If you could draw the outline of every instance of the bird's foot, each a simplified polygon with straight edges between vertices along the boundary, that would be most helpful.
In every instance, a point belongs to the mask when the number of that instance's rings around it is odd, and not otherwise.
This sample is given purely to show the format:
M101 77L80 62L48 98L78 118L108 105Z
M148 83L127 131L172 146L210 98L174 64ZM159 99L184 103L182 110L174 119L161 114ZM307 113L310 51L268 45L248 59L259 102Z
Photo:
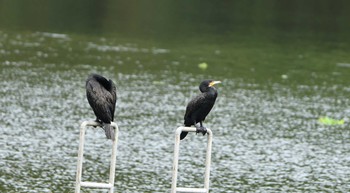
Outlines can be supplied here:
M207 133L207 129L205 127L201 126L197 127L196 128L196 134L201 133L203 134L203 136Z
M101 126L103 123L100 119L96 119L95 122L99 123ZM93 127L96 128L96 126Z

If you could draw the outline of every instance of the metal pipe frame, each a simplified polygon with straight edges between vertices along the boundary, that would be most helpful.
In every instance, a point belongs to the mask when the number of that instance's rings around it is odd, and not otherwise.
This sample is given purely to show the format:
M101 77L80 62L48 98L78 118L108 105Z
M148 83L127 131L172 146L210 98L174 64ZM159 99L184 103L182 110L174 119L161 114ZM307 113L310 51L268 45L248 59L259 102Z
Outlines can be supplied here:
M113 193L114 191L115 170L116 164L116 155L117 151L118 135L119 131L118 126L115 122L111 122L111 126L114 127L115 131L115 140L113 141L112 148L110 167L109 183L105 183L87 182L82 182L82 174L83 156L84 152L85 134L87 126L101 126L98 122L92 121L84 121L80 126L80 137L79 144L78 159L77 163L76 180L75 193L80 193L81 187L102 188L104 188L109 189L109 193Z
M209 185L210 169L211 159L212 141L212 137L213 135L211 130L207 128L207 140L208 138L207 145L206 157L205 166L205 171L204 188L187 188L177 187L178 166L179 156L180 139L180 135L182 131L192 132L196 132L196 128L192 127L179 127L176 129L175 136L174 154L173 163L173 173L172 178L171 193L182 192L194 192L209 193Z

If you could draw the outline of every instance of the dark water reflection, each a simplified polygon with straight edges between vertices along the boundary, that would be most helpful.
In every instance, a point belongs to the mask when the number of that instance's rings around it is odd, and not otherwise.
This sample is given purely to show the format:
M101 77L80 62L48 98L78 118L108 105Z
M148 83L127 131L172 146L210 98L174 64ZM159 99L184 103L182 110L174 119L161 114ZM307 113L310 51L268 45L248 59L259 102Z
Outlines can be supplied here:
M186 102L196 94L200 80L210 78L221 80L223 84L218 86L219 98L205 125L211 128L214 133L211 178L211 192L350 192L350 159L349 100L350 62L347 30L342 19L347 15L341 2L331 6L335 9L320 15L319 10L324 10L329 4L320 2L313 12L293 11L302 4L279 5L275 2L274 7L293 7L287 12L272 12L288 20L276 19L271 12L260 19L263 10L245 4L221 2L222 11L203 11L213 5L204 3L200 12L191 7L184 9L177 8L160 10L165 19L148 16L141 20L147 11L130 5L129 10L103 4L91 10L93 21L84 20L76 27L74 21L55 16L62 5L50 1L39 8L52 7L51 18L55 21L68 21L67 26L59 22L49 25L36 14L32 16L33 23L20 24L30 18L16 17L14 10L19 4L0 2L12 10L0 5L0 14L9 16L7 21L1 18L0 43L0 126L0 192L73 192L74 188L79 129L80 122L94 118L86 99L84 86L88 73L98 72L114 80L117 85L119 98L117 104L116 118L120 128L116 177L117 192L166 192L170 190L174 131L182 122ZM109 164L110 142L105 139L102 129L88 129L83 179L89 181L107 182ZM179 186L201 186L204 171L205 137L193 135L182 143ZM321 115L346 120L344 125L330 126L319 124L318 119ZM226 16L233 4L255 15L245 19L237 13ZM135 14L128 26L121 16L128 16L128 10ZM340 16L336 23L325 18L336 13ZM198 63L208 62L208 70L199 70ZM317 15L324 23L310 19L310 15ZM172 37L169 32L176 28L183 29L184 35L175 30ZM67 9L67 18L75 14ZM171 16L178 12L183 14L178 17ZM181 23L186 16L192 19ZM148 10L157 9L147 4ZM95 192L85 188L83 192ZM115 14L120 16L114 23ZM31 10L29 3L25 11ZM97 2L90 1L91 7ZM128 30L136 32L130 35ZM179 24L178 28L171 23ZM116 28L119 23L122 29Z

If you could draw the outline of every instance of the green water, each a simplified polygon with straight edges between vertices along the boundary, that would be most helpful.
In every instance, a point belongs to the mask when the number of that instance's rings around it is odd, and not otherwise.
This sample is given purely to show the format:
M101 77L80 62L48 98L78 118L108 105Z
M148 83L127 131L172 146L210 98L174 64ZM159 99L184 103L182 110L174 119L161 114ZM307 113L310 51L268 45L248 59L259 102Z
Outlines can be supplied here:
M37 1L0 1L0 126L0 192L73 192L74 188L80 123L85 120L94 120L94 116L86 100L84 84L89 73L96 72L112 79L117 84L118 98L116 110L116 119L120 129L115 182L116 192L170 192L174 134L175 129L183 124L183 116L187 102L198 93L198 84L204 79L220 80L224 83L218 86L219 95L215 106L203 125L212 129L214 135L210 192L350 192L350 133L349 126L350 36L348 2L342 1L295 1L291 2L269 1L234 2L228 1L212 2L194 1L190 2L84 1ZM108 177L110 144L106 139L102 130L97 128L87 130L83 181L106 182ZM201 187L204 177L205 136L191 134L182 144L178 186ZM323 116L345 121L343 125L324 125L317 120ZM197 66L201 63L207 63L208 67L203 70ZM98 190L83 189L84 193Z

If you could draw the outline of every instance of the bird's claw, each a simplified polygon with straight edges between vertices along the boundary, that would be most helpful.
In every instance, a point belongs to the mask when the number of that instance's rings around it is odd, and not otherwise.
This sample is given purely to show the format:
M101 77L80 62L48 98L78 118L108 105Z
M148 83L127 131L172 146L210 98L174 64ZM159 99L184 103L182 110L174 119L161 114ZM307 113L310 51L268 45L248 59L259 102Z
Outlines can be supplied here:
M207 133L207 129L204 127L196 127L196 134L201 133L203 134L203 136Z
M100 119L96 119L95 122L99 123L101 126L103 123ZM93 126L95 128L98 126Z

